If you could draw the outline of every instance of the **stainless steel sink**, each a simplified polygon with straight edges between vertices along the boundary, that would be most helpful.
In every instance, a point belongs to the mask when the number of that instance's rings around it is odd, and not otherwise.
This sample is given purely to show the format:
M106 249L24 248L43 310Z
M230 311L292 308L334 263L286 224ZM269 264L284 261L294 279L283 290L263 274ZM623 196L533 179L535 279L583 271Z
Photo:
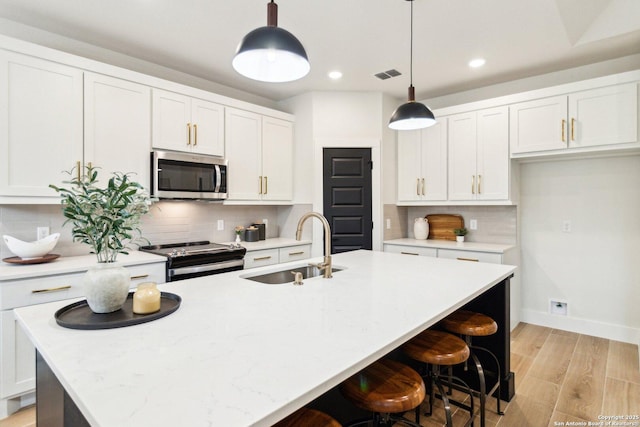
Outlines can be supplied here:
M309 265L297 267L290 267L284 270L277 271L253 276L240 276L243 278L266 284L275 284L292 283L294 280L294 276L296 272L302 273L303 280L305 279L323 275L323 272L315 266ZM332 267L332 273L340 271L344 268Z

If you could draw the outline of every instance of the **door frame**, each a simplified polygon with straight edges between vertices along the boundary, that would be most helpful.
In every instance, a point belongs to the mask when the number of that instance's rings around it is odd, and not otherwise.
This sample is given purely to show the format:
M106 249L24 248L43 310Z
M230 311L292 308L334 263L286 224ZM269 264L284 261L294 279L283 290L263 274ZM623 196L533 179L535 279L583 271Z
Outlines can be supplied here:
M371 159L373 163L372 176L372 219L373 223L372 238L372 249L377 252L382 250L383 231L382 187L382 177L381 140L373 138L344 138L315 138L314 143L314 183L313 210L317 212L323 212L323 148L371 148ZM312 256L323 256L323 229L319 221L313 221L313 235Z

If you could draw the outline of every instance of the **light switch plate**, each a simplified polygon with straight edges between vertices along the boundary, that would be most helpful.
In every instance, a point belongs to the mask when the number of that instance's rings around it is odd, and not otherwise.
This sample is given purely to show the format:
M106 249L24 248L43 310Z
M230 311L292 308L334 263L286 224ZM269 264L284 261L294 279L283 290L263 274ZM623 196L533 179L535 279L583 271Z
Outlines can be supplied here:
M40 240L50 235L50 228L46 226L42 226L44 227L37 227L37 240Z
M469 228L472 230L477 230L477 220L475 219L471 219L469 223Z
M219 231L223 231L224 229L224 220L220 219L218 220L217 221L217 230Z

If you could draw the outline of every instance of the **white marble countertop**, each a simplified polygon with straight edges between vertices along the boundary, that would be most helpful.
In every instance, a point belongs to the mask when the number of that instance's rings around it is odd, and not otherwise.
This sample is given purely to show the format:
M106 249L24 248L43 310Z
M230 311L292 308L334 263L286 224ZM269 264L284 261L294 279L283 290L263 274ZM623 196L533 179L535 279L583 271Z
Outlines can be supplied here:
M89 255L65 257L61 257L51 262L39 264L12 264L4 262L0 263L0 282L19 279L86 271L91 266L97 263L96 256L92 254ZM133 250L127 255L123 254L119 254L117 258L117 262L125 266L132 265L137 265L161 262L166 262L166 258L158 255Z
M298 240L290 238L283 238L279 237L277 238L269 238L264 240L260 240L255 242L249 242L243 241L239 244L244 247L249 251L255 251L267 249L272 249L309 244L313 244L311 240ZM230 244L233 242L225 242L225 244Z
M398 254L362 250L334 255L334 266L347 268L328 279L320 277L305 280L303 286L261 284L241 277L307 264L297 262L192 279L160 285L161 289L182 296L182 305L174 314L152 322L118 329L87 331L61 328L54 320L54 312L71 301L44 304L15 310L19 322L91 425L107 427L140 426L268 426L309 402L510 275L516 267L489 263L463 263L453 260L424 257L408 257Z
M419 247L426 247L442 249L448 249L485 252L502 253L514 248L514 245L473 242L459 242L447 240L437 240L433 239L421 240L410 238L401 238L399 239L387 240L382 243L387 244L392 244Z

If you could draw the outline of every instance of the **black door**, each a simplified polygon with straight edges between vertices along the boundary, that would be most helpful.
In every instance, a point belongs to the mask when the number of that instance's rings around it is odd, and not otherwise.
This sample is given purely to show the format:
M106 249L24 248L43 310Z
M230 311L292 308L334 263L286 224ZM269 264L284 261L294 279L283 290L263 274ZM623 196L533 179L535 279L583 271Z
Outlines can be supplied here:
M352 148L325 148L323 152L323 213L331 225L332 237L332 253L337 253L360 249L372 249L372 191L371 174L372 166L370 149Z

